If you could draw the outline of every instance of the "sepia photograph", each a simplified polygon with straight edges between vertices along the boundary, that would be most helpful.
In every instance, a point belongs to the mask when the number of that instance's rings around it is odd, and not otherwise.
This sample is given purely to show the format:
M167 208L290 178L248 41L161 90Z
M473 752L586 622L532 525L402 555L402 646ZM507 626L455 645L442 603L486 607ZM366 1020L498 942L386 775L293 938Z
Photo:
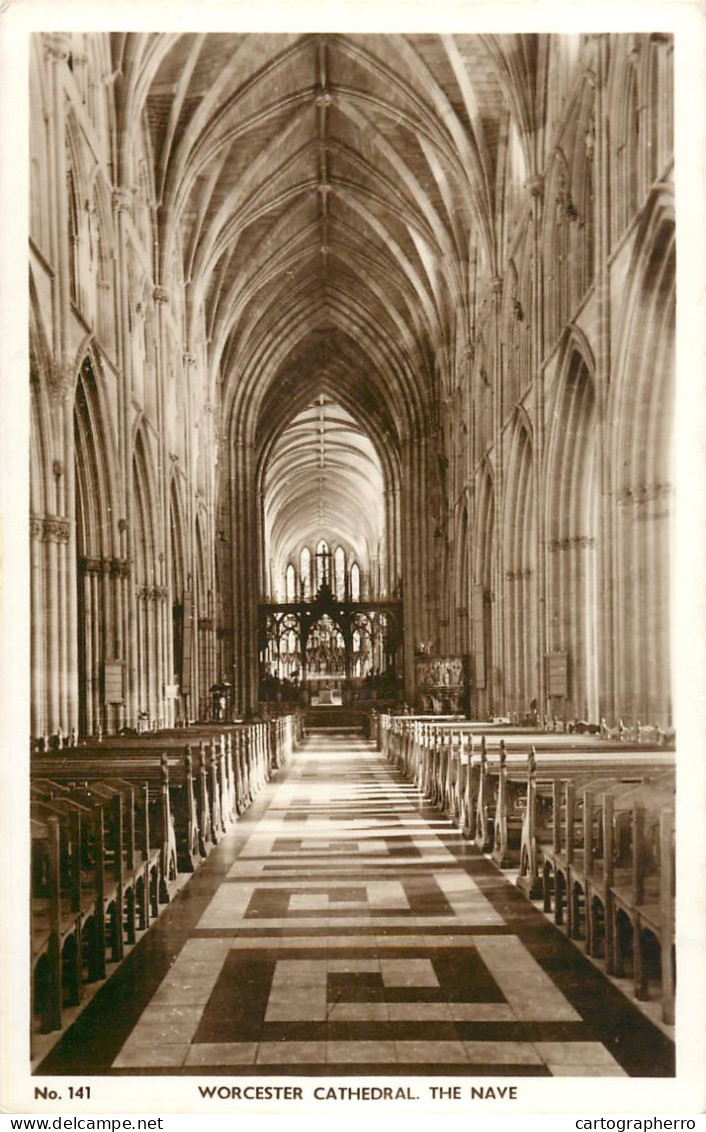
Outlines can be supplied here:
M678 1071L703 1049L703 970L692 984L696 1031L683 1045L677 978L703 950L703 877L692 882L680 816L696 795L703 816L701 752L679 696L701 703L702 606L692 606L689 642L679 601L680 397L704 380L701 353L687 375L678 346L675 66L681 32L659 6L634 21L474 19L470 4L454 20L341 23L246 17L164 19L153 3L142 21L101 3L27 29L15 67L27 105L18 135L25 150L26 247L11 283L24 290L13 332L27 344L9 363L27 420L13 440L21 487L3 543L3 572L18 545L26 606L16 638L20 670L21 755L3 788L21 861L4 865L23 929L3 942L24 1111L130 1111L131 1091L144 1111L207 1111L254 1100L282 1108L353 1101L409 1106L514 1102L536 1112L585 1096L609 1112L611 1094L632 1112L660 1097L699 1109L704 1087L679 1090ZM703 504L696 499L693 571L703 564ZM697 875L705 852L700 829L690 859ZM686 647L697 651L683 683L677 681Z

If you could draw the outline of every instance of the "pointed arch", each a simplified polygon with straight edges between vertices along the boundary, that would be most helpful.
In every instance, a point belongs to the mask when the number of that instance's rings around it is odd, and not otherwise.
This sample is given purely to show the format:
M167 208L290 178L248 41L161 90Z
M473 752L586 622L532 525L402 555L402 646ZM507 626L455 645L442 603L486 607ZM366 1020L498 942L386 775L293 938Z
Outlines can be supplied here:
M600 717L598 677L598 605L600 490L597 445L597 415L593 358L588 343L576 328L569 328L565 336L554 403L553 425L548 438L545 527L547 542L547 645L549 653L567 655L568 687L566 696L552 700L550 714L566 719L577 718L597 721Z
M571 232L570 226L574 219L575 207L571 194L571 176L568 161L562 149L556 148L551 157L547 179L543 232L545 317L544 337L547 346L553 344L571 316L570 257Z
M170 565L169 587L171 595L171 655L172 659L170 676L179 687L181 700L178 713L180 719L188 718L183 699L185 689L190 686L190 680L186 673L186 660L190 650L190 643L187 639L186 621L191 617L191 596L187 586L188 572L186 525L180 480L175 470L171 477L169 493Z
M138 423L133 450L133 520L132 543L137 620L137 686L136 705L139 719L151 726L156 725L161 716L163 690L160 686L164 644L161 632L161 615L167 591L162 586L158 558L156 509L156 484L146 431L142 425Z
M452 607L450 611L450 624L455 626L456 638L453 644L454 651L459 654L465 654L468 650L469 631L470 581L471 572L470 565L471 552L469 523L468 500L464 498L454 533L454 591L452 595Z
M299 559L299 574L302 600L308 600L312 595L312 558L310 548L306 545L301 548Z
M652 195L637 235L629 276L631 283L624 297L620 320L622 333L617 345L615 381L610 410L611 418L617 421L612 452L614 515L617 548L617 576L615 584L616 696L621 711L625 717L669 726L672 719L670 664L670 552L674 503L673 436L675 387L676 243L672 194L658 189Z
M209 718L211 710L210 688L220 677L217 667L217 658L213 580L213 563L212 544L209 537L209 525L207 509L203 501L199 501L194 522L193 567L193 616L194 654L192 660L192 710L197 710L200 718Z
M639 197L640 99L637 61L630 42L632 37L626 36L614 48L608 86L611 110L611 160L610 164L611 212L611 238L613 246L618 242L637 211Z
M361 573L360 568L357 562L353 561L350 568L350 579L351 601L357 601L361 599Z
M120 702L108 704L101 686L106 664L124 655L125 625L121 618L110 616L114 590L119 582L110 583L114 560L120 561L115 531L117 512L110 446L107 434L107 418L102 401L94 357L86 355L78 373L74 404L75 515L78 588L78 674L79 730L92 735L99 726L107 729L115 725L122 706Z
M30 274L30 320L29 343L30 378L30 409L31 417L30 440L30 510L33 515L40 516L46 513L50 497L52 436L51 431L51 410L49 396L53 372L53 363L40 312L38 298L32 277Z
M292 603L297 601L297 595L296 572L295 567L290 560L287 564L285 572L285 602Z
M538 695L538 614L536 602L536 571L537 511L533 464L533 439L530 425L525 412L517 409L509 453L503 525L503 542L506 549L505 602L506 643L505 654L507 663L506 700L511 711L518 715L526 715Z
M472 678L478 719L492 714L494 706L495 658L499 653L495 639L497 630L494 617L495 597L498 587L496 575L497 565L495 550L496 511L493 472L489 460L484 460L481 466L477 480L474 536L473 543L473 582L471 616L471 627L473 662Z
M343 546L339 542L334 552L334 592L337 599L344 600L346 596L348 588L347 573L347 559L346 552Z

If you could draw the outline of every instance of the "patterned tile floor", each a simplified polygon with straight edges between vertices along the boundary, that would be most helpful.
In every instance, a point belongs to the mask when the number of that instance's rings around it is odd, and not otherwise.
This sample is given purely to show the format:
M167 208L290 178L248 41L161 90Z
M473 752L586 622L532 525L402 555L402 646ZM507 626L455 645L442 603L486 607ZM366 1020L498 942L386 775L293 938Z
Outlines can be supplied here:
M421 805L416 791L392 770L370 744L346 732L313 733L287 769L277 775L248 814L221 844L38 1068L39 1073L400 1074L578 1076L673 1075L673 1046L437 812Z

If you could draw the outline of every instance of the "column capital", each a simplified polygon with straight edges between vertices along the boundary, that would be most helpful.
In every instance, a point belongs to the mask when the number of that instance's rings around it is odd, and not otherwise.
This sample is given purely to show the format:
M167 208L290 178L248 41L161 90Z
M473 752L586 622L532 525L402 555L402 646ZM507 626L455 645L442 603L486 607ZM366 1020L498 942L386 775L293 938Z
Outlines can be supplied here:
M167 588L155 585L146 585L137 587L136 592L137 598L150 603L164 602L167 597Z
M48 542L66 543L70 540L71 524L68 519L53 516L41 519L41 533L33 537L40 537L43 541Z
M503 287L503 278L499 275L493 275L490 280L490 285L493 295L497 296L501 295Z
M121 577L126 578L130 576L131 572L131 565L129 559L110 558L109 566L111 577Z
M628 59L634 63L639 59L642 43L642 36L638 33L631 33L628 38Z
M153 290L153 298L156 304L168 304L170 301L170 294L167 288L160 285L156 285Z
M545 180L544 176L540 174L536 174L527 179L525 185L533 199L540 198L543 196L544 192Z
M556 552L574 549L592 549L596 546L595 537L585 535L583 536L573 536L560 539L553 539L547 540L547 547L549 551Z
M68 60L70 53L70 37L65 33L47 33L44 37L44 53L46 58L50 61L54 63L64 62Z
M122 187L113 189L112 202L113 210L117 213L129 213L132 208L132 194L130 190Z

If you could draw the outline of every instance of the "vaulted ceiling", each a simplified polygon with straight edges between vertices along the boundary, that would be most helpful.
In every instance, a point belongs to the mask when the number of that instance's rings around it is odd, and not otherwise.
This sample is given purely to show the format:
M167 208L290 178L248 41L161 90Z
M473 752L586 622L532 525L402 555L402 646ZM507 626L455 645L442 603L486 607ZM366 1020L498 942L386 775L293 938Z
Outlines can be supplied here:
M293 557L303 539L308 538L311 549L323 537L334 546L341 540L346 549L352 549L359 563L366 569L384 534L383 473L375 448L352 416L322 393L303 411L297 414L275 443L267 463L264 494L266 546L277 577L283 579L288 557Z
M500 183L511 114L531 147L535 115L538 36L501 36L206 34L112 36L111 49L118 74L118 113L124 124L146 120L153 153L153 180L160 228L158 276L170 278L176 261L188 288L187 332L193 337L204 322L214 379L221 382L224 428L257 441L260 453L271 449L282 429L323 391L339 403L373 439L394 450L428 413L441 366L469 330L471 244L492 272L496 264L495 198ZM124 183L137 183L127 143L118 158ZM532 152L523 153L526 174L531 172Z

